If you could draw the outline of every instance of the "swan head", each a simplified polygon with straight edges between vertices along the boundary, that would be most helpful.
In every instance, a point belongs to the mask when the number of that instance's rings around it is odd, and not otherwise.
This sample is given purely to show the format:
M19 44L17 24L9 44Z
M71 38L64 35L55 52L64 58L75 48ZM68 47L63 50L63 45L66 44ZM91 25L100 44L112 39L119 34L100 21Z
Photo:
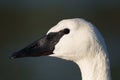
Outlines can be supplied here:
M38 56L49 55L51 56L60 58L68 60L75 61L88 57L92 57L96 55L97 53L94 52L99 52L100 50L105 49L105 46L104 41L98 30L89 22L83 19L77 18L73 18L75 19L66 19L61 21L56 25L49 30L44 37L40 39L29 45L23 49L14 53L12 56L12 58L30 57Z

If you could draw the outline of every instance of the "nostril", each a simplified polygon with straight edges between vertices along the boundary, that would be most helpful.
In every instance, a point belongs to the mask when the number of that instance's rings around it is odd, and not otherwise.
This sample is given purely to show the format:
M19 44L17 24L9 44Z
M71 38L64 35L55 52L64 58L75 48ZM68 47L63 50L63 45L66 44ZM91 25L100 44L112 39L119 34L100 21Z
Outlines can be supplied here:
M36 45L34 45L29 48L35 48Z
M36 48L40 45L37 44L35 44L31 46L30 49Z

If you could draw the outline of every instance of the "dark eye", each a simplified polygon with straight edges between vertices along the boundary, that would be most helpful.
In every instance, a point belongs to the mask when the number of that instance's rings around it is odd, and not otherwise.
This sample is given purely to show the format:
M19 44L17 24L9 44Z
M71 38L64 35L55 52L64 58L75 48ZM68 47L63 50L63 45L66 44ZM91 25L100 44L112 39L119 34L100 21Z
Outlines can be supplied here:
M67 28L65 29L64 30L64 34L67 34L71 31Z

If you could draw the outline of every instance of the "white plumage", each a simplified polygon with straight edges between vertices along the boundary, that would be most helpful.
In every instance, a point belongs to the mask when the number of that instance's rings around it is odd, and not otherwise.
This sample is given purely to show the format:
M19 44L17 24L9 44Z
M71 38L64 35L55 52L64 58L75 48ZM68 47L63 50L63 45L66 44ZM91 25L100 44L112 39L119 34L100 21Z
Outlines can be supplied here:
M73 61L73 62L77 63L80 68L82 75L82 80L110 80L110 74L109 59L105 43L103 38L99 32L94 25L93 25L89 22L85 21L84 19L76 18L74 19L66 19L61 21L55 26L49 30L47 34L49 34L51 32L57 32L61 30L66 28L70 29L70 33L66 35L63 36L60 40L55 46L55 48L53 52L55 54L49 55L52 56L64 59Z

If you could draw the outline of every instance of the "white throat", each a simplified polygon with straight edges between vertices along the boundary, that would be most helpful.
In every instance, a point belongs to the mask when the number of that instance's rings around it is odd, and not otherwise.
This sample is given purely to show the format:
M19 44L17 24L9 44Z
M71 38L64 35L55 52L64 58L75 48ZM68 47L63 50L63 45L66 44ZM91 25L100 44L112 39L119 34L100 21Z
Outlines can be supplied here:
M76 62L80 68L82 76L82 80L111 80L110 76L109 59L107 59L106 55L99 53L101 54L95 55L97 56L91 57L92 58L87 57L81 60Z

